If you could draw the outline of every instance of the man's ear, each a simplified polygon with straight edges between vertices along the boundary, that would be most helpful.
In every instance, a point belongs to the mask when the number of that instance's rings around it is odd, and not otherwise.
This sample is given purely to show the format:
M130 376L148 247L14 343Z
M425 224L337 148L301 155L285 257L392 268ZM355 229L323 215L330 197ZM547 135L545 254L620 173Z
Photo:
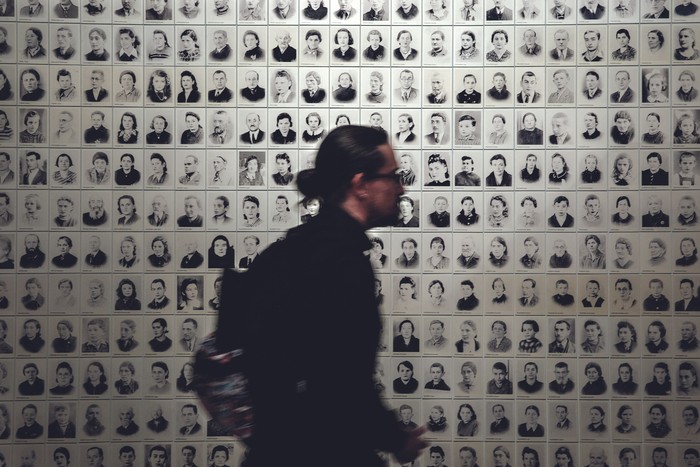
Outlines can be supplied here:
M350 182L350 191L354 193L357 197L362 199L367 198L369 194L364 178L364 173L356 173L353 177Z

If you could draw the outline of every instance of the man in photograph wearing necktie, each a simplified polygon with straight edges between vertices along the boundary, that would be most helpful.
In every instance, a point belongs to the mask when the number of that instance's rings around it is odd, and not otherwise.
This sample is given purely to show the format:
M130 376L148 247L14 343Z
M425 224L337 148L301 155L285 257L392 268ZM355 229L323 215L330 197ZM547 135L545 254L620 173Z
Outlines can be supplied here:
M73 4L71 0L59 0L59 2L54 8L54 13L56 18L69 18L73 19L78 18L79 10L77 6Z
M243 238L243 244L246 256L240 259L238 267L242 269L247 269L257 259L258 255L258 248L260 244L260 239L256 236L250 235Z
M39 0L28 0L28 5L21 8L20 11L20 16L25 17L30 17L34 18L42 15L44 11L44 7Z
M559 20L563 20L567 18L571 15L572 11L571 7L566 5L566 0L554 0L554 6L550 10L553 19Z
M348 20L353 17L354 17L357 12L355 8L352 6L352 2L349 0L338 0L339 9L333 13L336 18L342 20Z
M542 47L537 42L537 35L535 29L526 29L523 34L523 45L519 47L519 51L524 55L528 56L534 56L536 57L540 55L542 51Z
M14 6L13 1L9 0L0 0L0 16L3 17L7 17L14 16Z
M215 88L208 92L208 100L212 103L227 103L232 99L233 95L232 90L226 87L227 81L226 73L222 70L216 70L213 74L213 80Z
M517 95L517 102L525 104L537 103L541 98L541 94L536 91L537 81L536 75L531 71L527 71L522 75L521 82L521 91Z
M408 103L414 101L418 96L418 90L412 86L414 81L414 77L413 72L407 69L405 69L400 72L399 77L400 87L395 90L395 97L400 100L404 103Z
M201 424L198 423L198 409L196 405L192 404L184 404L181 409L181 414L184 425L179 430L180 435L188 436L196 434L200 432L202 428Z
M447 116L442 112L434 112L430 118L430 123L432 130L432 132L426 135L424 139L426 144L431 145L443 145L449 143L449 137L447 133Z
M183 349L188 352L192 352L195 350L198 343L198 339L196 333L198 328L198 324L196 320L192 318L187 318L183 321L182 328L182 338L180 339L180 343Z
M166 308L170 304L170 299L165 295L166 291L166 285L164 280L160 278L155 278L151 283L151 289L153 297L152 301L147 304L148 308L152 310L158 310ZM183 332L184 335L184 329Z
M574 104L574 94L568 87L570 76L568 71L564 69L559 69L554 72L553 77L553 82L556 88L556 90L549 95L548 102L551 103L565 103Z
M630 80L631 80L629 72L625 70L619 70L615 76L615 81L618 87L618 91L613 92L610 97L611 104L620 103L631 103L634 99L634 91L629 86Z
M554 326L554 330L555 340L548 345L548 350L550 354L553 353L559 354L566 353L575 353L575 344L570 340L571 326L569 322L565 320L557 320Z
M486 17L487 21L509 21L513 19L513 11L504 5L504 0L494 0L494 8L487 11Z
M248 127L248 131L245 132L240 135L240 142L248 144L258 144L264 141L265 137L265 132L260 129L260 124L261 120L259 115L255 113L251 113L246 116L246 126Z
M605 7L599 4L598 0L586 0L585 3L579 10L583 19L593 20L594 19L601 19L605 14Z
M561 61L572 61L574 57L574 51L568 47L569 37L569 32L563 29L560 29L554 32L554 40L556 47L550 51L549 55L551 59Z
M276 6L272 9L274 15L279 19L286 20L289 16L293 16L295 13L294 4L293 0L276 0Z

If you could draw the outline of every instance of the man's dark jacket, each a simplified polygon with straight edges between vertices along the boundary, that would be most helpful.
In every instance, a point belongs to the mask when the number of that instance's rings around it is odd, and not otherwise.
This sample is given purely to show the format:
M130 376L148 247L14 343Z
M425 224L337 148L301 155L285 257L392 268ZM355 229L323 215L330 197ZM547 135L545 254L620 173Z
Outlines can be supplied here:
M372 248L362 227L344 211L328 205L310 222L289 231L285 240L273 244L263 252L246 273L237 274L227 270L222 301L223 314L219 326L226 330L222 341L233 342L243 339L255 412L255 429L249 457L251 467L282 465L327 466L329 461L336 467L373 467L383 465L373 450L399 451L407 434L397 428L395 415L382 404L372 379L380 333L380 320L374 296L374 274L363 252ZM343 329L353 329L348 345L338 345L338 334L327 330L330 322L343 323ZM248 319L244 327L226 323L246 308L254 312L242 314ZM280 432L280 413L294 425ZM308 457L309 440L313 440L314 457ZM340 410L353 412L350 417L339 416ZM309 284L313 284L314 293L307 293ZM348 440L352 440L352 448L348 449Z

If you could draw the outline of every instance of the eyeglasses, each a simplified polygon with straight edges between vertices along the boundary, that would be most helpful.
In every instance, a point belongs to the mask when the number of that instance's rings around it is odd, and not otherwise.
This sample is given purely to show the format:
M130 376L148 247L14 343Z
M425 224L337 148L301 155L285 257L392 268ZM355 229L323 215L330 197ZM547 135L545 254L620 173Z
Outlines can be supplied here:
M366 174L362 177L366 180L385 179L389 179L395 181L396 183L400 183L402 179L402 175L400 171L396 171L391 173L384 173Z

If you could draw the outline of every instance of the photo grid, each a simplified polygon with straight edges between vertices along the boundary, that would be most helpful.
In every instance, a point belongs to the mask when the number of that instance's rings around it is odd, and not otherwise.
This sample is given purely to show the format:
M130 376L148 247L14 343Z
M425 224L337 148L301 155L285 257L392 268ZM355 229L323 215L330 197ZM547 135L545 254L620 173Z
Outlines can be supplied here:
M0 465L45 466L240 466L246 447L223 432L192 393L193 355L202 339L216 328L224 268L248 269L265 248L323 211L323 200L303 197L295 188L296 174L314 166L315 152L329 131L344 124L365 125L385 133L394 148L404 191L395 225L367 232L373 247L365 253L376 273L375 294L383 328L374 386L403 429L425 425L431 445L412 466L657 467L700 465L700 390L698 386L700 303L699 227L700 166L700 13L692 0L117 0L0 0L0 354Z

